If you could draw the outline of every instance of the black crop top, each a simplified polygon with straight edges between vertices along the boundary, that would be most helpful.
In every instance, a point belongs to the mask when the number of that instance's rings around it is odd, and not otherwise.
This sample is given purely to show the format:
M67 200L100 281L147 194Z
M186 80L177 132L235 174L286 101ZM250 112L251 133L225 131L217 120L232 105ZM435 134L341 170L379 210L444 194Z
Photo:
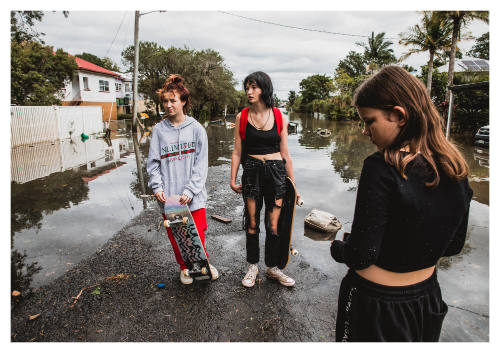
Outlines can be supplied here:
M459 182L453 182L437 164L441 183L436 187L427 187L424 183L433 179L431 167L421 155L417 156L406 168L407 180L403 179L397 170L385 162L383 154L378 151L365 159L359 182L351 234L343 241L335 240L331 246L331 254L337 262L345 263L349 268L362 269L374 264L384 269L395 272L410 272L435 265L440 257L458 254L464 246L467 230L470 201L473 193L466 178Z
M247 126L246 131L245 142L247 150L246 150L248 155L262 155L280 152L280 143L281 139L278 133L276 121L274 121L273 127L269 130L258 130L247 120Z

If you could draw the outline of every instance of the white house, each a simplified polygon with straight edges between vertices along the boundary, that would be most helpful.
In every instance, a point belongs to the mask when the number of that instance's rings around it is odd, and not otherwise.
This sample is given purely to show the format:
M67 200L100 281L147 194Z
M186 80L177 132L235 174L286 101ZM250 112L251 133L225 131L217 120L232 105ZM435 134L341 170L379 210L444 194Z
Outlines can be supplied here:
M117 120L117 102L122 103L121 106L125 105L124 99L127 94L131 94L132 87L131 80L124 78L118 73L111 71L99 66L77 57L74 57L78 67L74 72L72 81L67 84L65 88L65 94L61 105L98 105L102 107L103 116L102 117L103 121L113 120Z

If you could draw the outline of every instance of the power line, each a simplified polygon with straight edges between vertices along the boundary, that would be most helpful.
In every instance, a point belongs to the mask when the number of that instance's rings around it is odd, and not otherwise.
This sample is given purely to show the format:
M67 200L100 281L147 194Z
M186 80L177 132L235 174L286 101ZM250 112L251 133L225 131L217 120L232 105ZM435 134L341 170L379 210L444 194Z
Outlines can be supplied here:
M273 25L288 28L296 29L305 31L316 32L335 35L341 35L346 36L366 38L370 38L370 36L364 35L344 33L327 31L325 30L320 30L307 28L288 25L281 24L273 22L252 18L231 13L223 11L218 11L218 12L229 15L257 22ZM400 38L398 38L384 37L387 39L392 39L396 40Z
M106 58L111 48L115 41L121 27L123 23L123 21L127 12L125 10L123 15L119 26L111 43L107 51L106 52L105 56Z

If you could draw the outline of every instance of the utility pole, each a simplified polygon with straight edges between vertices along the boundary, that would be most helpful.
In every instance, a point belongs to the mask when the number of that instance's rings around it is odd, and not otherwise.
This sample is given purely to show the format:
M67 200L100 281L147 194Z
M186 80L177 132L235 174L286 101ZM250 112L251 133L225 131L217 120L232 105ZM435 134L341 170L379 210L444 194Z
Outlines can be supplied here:
M133 108L132 129L132 133L137 135L137 104L138 86L137 88L138 82L138 73L139 51L139 19L140 15L139 11L135 11L135 16L134 39L134 61L133 84Z
M134 150L136 159L137 171L139 182L143 196L146 192L145 189L144 178L142 170L142 157L139 146L138 138L137 134L138 134L137 106L138 94L138 74L139 52L139 19L141 15L143 15L154 12L166 12L164 11L152 11L141 14L139 11L135 11L134 41L134 60L133 83L133 106L132 129L132 137L134 145ZM143 204L145 210L146 208L146 202L143 198Z

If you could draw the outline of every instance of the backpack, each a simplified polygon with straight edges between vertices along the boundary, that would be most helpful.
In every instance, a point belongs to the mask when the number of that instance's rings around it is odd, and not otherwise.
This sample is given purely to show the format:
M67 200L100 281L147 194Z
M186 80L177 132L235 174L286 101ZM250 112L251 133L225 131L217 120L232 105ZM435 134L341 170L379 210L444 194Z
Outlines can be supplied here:
M242 141L242 152L240 162L242 165L245 163L247 155L245 141L246 127L247 127L249 108L247 107L241 111L240 120L239 131L240 137ZM281 112L277 107L273 107L273 112L275 119L279 136L281 136L281 132L283 128L283 120Z

